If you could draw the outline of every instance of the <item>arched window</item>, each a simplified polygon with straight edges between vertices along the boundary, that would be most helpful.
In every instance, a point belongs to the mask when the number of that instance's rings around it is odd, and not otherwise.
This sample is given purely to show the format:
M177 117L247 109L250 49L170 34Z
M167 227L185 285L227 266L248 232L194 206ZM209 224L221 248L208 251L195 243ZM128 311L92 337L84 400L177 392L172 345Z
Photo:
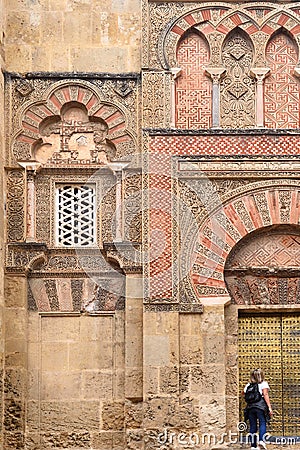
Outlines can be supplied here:
M183 70L176 81L176 127L183 129L194 129L209 128L211 124L211 81L205 73L205 68L209 62L209 46L205 39L195 32L189 34L180 42L177 53L178 66Z
M273 36L268 43L266 50L266 56L267 64L271 71L270 76L265 79L265 126L269 128L299 128L299 102L300 98L299 91L300 84L294 74L294 69L298 60L298 50L295 41L286 33L282 31Z

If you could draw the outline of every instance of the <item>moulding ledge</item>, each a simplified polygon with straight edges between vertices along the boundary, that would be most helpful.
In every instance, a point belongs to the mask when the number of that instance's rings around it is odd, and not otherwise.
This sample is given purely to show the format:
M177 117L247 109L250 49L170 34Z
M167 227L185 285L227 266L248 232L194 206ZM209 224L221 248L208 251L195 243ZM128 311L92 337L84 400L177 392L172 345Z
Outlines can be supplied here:
M105 251L101 250L97 247L93 248L80 248L76 249L58 248L48 248L46 244L34 242L16 242L7 244L6 253L6 264L5 271L11 273L23 273L29 276L42 277L56 276L69 277L79 276L83 277L92 276L101 276L101 274L115 274L115 276L123 272L123 268L118 265L113 265L107 261L108 257ZM136 271L141 265L132 263L130 253L126 252L128 271L132 266L132 270Z
M169 304L161 303L157 303L155 304L144 304L144 311L147 312L168 312L189 313L197 313L202 314L204 309L202 304L198 303L197 304L173 303Z
M171 136L169 137L178 136L231 136L238 136L242 135L245 136L249 135L254 136L265 136L263 135L271 136L269 135L279 136L300 135L300 128L288 129L278 129L260 128L238 129L221 128L207 129L196 130L188 129L166 128L143 128L142 131L152 136Z
M238 277L250 275L268 277L274 277L274 276L282 278L300 278L300 272L299 268L282 268L278 267L274 268L264 267L252 267L242 268L234 267L230 269L225 269L225 275L228 276L240 276Z
M223 160L229 160L229 161L250 159L254 161L259 161L272 160L276 161L283 160L288 160L286 161L292 160L299 161L299 155L243 155L239 154L213 155L203 155L200 154L196 155L183 155L177 156L175 155L171 157L179 161L182 160L190 160L194 162L198 160L216 161Z
M66 317L91 316L113 316L115 315L115 311L94 311L92 312L86 311L40 311L39 310L38 315L42 317Z
M120 79L124 78L133 79L140 79L141 75L139 72L118 73L98 72L35 72L29 72L22 74L23 73L4 71L4 75L5 79L43 79L88 79Z

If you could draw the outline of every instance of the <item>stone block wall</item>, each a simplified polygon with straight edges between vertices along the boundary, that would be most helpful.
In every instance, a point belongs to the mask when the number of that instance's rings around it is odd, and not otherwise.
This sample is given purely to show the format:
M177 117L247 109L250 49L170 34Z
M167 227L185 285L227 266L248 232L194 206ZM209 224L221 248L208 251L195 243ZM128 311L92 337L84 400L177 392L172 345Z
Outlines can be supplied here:
M40 448L46 450L57 447L102 449L107 448L123 448L124 432L124 312L116 312L115 315L48 314L30 313L28 333L28 399L26 417L26 448L31 449Z
M25 437L25 412L27 396L27 375L28 353L27 335L28 323L27 298L27 281L25 277L7 276L5 280L4 293L5 297L4 318L5 341L4 346L5 365L4 370L4 402L3 415L3 449L10 449L23 448Z
M75 1L65 0L41 0L30 2L19 0L6 1L6 22L7 22L5 51L6 55L6 70L20 73L33 71L66 72L76 71L87 72L107 72L111 73L139 71L140 67L140 2L136 0L128 0L120 2L93 0L79 0Z

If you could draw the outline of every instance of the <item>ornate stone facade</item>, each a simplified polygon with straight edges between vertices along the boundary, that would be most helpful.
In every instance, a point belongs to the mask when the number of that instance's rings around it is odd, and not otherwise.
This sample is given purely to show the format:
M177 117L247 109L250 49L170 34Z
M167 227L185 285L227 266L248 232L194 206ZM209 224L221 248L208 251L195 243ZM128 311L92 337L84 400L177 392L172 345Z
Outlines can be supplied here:
M125 1L122 13L114 2L51 2L37 12L29 5L6 5L8 20L5 75L3 113L5 123L3 143L5 216L3 268L5 273L3 309L0 353L0 449L48 450L62 448L105 450L183 448L179 440L196 439L195 448L210 448L212 443L202 440L209 433L220 439L224 433L235 432L241 408L239 394L249 362L238 365L240 327L250 326L245 317L267 329L267 317L290 313L288 333L299 335L300 290L299 277L300 170L299 157L299 80L300 10L296 2L162 2L142 0L141 29L137 30L140 2ZM293 406L285 410L293 412L300 397L298 372L290 372L287 388L293 391ZM283 435L285 418L281 412L272 431ZM62 29L52 26L52 42L60 42L60 58L47 34L56 18ZM49 63L37 55L37 42L49 51ZM300 434L299 425L291 418L290 433ZM254 352L252 365L264 362ZM17 27L26 22L27 35ZM300 362L294 354L293 365L299 367ZM288 363L284 355L280 368ZM138 49L142 59L136 64ZM16 69L19 54L21 67Z

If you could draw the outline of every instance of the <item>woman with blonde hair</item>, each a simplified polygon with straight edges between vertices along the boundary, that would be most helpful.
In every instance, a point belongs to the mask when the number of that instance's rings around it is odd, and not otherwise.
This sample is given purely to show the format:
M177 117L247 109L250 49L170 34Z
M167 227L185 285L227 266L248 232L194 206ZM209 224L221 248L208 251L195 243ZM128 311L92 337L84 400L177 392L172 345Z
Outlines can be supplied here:
M266 445L264 441L266 431L267 417L273 415L272 409L269 396L269 384L264 378L264 373L262 369L255 369L251 371L250 378L250 382L245 386L243 394L247 403L246 413L250 423L250 434L251 450L266 450ZM257 447L257 422L259 425L259 441Z

